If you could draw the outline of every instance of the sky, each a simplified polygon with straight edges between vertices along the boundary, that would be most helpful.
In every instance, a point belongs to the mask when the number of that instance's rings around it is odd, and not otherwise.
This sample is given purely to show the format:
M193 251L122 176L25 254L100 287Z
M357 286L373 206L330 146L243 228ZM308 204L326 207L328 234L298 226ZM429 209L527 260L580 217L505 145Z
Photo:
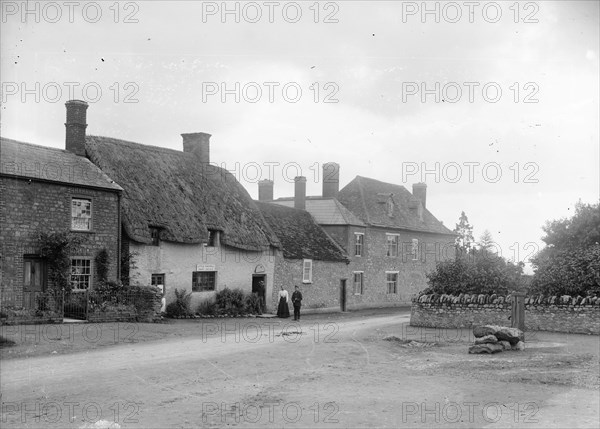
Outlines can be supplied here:
M293 177L307 176L307 194L321 195L321 164L332 161L339 162L341 188L358 175L411 187L416 182L427 182L427 208L451 230L464 210L477 238L488 229L504 257L525 262L541 247L544 222L572 215L576 201L595 204L599 197L599 3L595 1L484 2L404 2L400 1L268 2L136 1L61 2L1 1L1 136L51 147L64 148L65 102L71 98L89 101L87 133L182 150L181 133L206 132L211 134L211 161L232 171L255 199L260 178L275 180L275 197L293 196Z

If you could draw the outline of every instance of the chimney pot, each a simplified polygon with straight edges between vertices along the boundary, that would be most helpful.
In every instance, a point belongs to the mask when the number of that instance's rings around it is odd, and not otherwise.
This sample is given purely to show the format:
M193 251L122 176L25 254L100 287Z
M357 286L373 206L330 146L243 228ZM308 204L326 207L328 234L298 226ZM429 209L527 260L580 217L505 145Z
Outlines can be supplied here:
M274 181L270 180L261 180L258 184L259 201L273 201L274 192Z
M332 162L328 162L323 165L323 177L322 194L324 198L337 198L339 191L339 171L340 167L338 163Z
M298 176L294 178L295 184L294 207L298 209L302 209L305 210L306 206L306 177L302 176Z
M187 133L181 134L183 141L183 152L190 153L194 153L199 159L201 163L210 163L210 140L211 134L200 132L195 133Z
M427 185L424 183L417 183L413 184L413 196L414 196L421 201L423 208L426 208L426 201Z
M87 127L86 118L88 103L80 100L70 100L65 103L66 109L66 121L65 125L66 129L65 142L65 149L79 156L86 156L85 150L86 130Z

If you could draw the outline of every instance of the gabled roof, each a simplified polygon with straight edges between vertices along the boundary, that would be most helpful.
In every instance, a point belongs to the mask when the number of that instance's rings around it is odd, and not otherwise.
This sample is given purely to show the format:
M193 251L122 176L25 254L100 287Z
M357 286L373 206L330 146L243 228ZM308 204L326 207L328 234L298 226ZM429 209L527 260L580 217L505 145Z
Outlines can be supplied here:
M339 262L349 261L344 252L315 221L308 211L286 207L282 205L266 202L256 202L270 227L280 240L283 250L284 258L291 259L308 259Z
M159 236L162 240L183 243L196 243L207 242L209 228L222 231L220 243L235 248L254 251L266 250L271 246L280 247L279 241L268 227L262 215L247 192L229 171L213 165L202 165L194 154L104 137L88 136L86 140L86 153L95 164L121 184L124 190L122 197L122 216L124 228L131 239L143 243L151 243L150 227L160 228Z
M342 225L365 226L365 224L340 203L337 199L333 198L313 197L306 197L306 209L314 218L319 225ZM287 207L294 207L294 198L280 198L272 202Z
M85 187L99 188L121 192L122 188L96 166L86 158L65 150L31 144L5 138L0 138L0 171L1 175L40 180Z
M422 207L420 201L415 197L403 186L379 181L369 178L358 176L339 192L338 200L361 220L370 225L384 227L451 235L455 235L439 221L426 209ZM390 198L393 202L393 209L392 216L389 216L387 203ZM418 214L422 209L422 219Z

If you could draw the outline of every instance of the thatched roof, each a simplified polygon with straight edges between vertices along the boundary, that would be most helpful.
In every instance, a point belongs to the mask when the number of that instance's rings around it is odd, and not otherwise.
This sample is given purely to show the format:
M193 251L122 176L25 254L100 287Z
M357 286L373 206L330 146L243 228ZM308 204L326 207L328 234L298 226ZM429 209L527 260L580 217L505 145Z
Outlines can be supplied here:
M283 206L278 204L266 202L255 202L262 212L266 221L279 239L282 245L284 258L291 259L308 259L341 262L349 261L344 252L315 221L308 211Z
M426 208L422 208L419 200L403 186L379 181L369 178L358 176L339 192L338 200L361 220L370 225L384 227L451 235L455 235L430 213ZM391 198L394 204L392 216L388 215L387 202ZM418 215L421 209L422 216Z
M50 147L36 145L5 138L0 138L0 174L11 177L46 181L83 187L106 189L114 191L122 191L121 187L85 157L79 156L69 151Z
M151 243L150 227L159 227L161 240L183 243L199 243L208 241L208 229L222 230L221 243L239 249L256 251L266 250L271 246L280 247L278 239L268 227L262 215L247 192L227 170L211 165L202 165L194 154L104 137L88 136L86 140L86 151L89 158L123 187L122 206L122 216L124 228L131 239L143 243Z

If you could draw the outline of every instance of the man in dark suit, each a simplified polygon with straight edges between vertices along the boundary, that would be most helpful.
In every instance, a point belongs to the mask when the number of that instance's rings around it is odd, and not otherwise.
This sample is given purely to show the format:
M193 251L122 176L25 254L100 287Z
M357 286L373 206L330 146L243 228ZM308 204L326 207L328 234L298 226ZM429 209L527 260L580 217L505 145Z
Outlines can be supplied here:
M298 286L296 284L294 293L292 295L292 301L294 309L294 320L300 320L300 311L302 299L303 298Z

